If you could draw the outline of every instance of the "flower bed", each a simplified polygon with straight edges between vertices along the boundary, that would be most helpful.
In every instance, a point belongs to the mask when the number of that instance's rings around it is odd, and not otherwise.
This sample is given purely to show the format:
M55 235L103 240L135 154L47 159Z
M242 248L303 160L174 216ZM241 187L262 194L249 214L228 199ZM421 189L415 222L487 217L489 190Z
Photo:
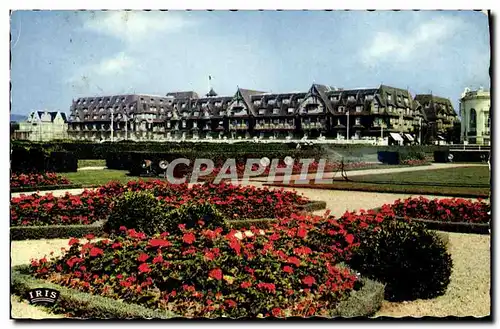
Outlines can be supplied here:
M43 173L39 174L37 173L21 174L11 173L10 186L12 188L19 188L47 186L70 185L72 184L67 178L60 176L55 173Z
M122 233L113 240L92 241L92 236L81 242L77 238L69 241L70 249L51 262L44 258L32 261L30 271L34 277L73 289L144 306L150 309L171 312L184 317L278 317L301 316L370 315L380 307L382 289L378 288L379 293L372 294L369 301L355 311L340 312L339 307L362 290L363 280L346 268L335 264L348 256L353 247L358 243L351 231L384 219L380 214L370 216L347 214L341 221L309 216L296 216L275 225L265 233L258 229L225 231L221 228L207 229L201 220L198 227L187 230L180 224L181 233L172 235L165 233L149 237L142 233L122 228ZM330 245L319 244L319 234L330 239Z
M398 199L391 207L397 216L408 218L415 218L427 220L446 222L462 222L488 224L491 218L488 213L491 209L490 205L484 202L480 199L473 201L459 198L441 199L430 199L423 197L418 197L414 198L408 198L404 200Z
M106 218L112 204L113 197L128 191L136 191L149 190L160 200L171 206L177 207L188 202L208 202L215 205L228 219L241 219L276 218L288 216L299 211L308 203L307 199L293 192L248 186L236 186L222 183L218 185L210 184L195 185L190 189L187 184L172 185L160 180L154 181L132 181L125 185L115 182L109 183L93 191L85 191L80 195L73 195L67 194L61 197L55 197L51 194L41 195L37 194L25 195L11 199L11 226L28 226L90 224Z

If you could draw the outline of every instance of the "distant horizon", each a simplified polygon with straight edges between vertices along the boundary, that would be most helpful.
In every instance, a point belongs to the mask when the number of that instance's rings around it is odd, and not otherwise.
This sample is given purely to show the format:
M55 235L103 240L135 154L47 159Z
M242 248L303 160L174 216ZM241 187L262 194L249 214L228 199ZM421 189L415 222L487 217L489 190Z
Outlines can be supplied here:
M381 84L409 90L413 94L430 94L449 99L457 113L460 95L466 87L476 90L481 86L486 90L490 90L490 36L488 18L484 13L473 11L281 11L213 11L124 12L117 11L13 11L11 17L11 114L26 115L34 110L60 111L68 114L72 99L119 94L142 94L163 96L169 92L193 90L201 96L207 93L210 85L219 95L232 96L238 87L275 93L304 92L314 83L345 89L376 88Z

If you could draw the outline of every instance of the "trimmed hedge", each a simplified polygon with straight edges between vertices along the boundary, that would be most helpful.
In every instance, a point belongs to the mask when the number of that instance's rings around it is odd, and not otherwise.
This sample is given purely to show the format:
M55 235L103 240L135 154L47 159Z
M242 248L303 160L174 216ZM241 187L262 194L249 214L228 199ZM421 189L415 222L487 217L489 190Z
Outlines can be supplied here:
M168 311L160 311L147 308L137 304L124 303L121 301L97 295L94 295L65 287L31 277L30 275L26 274L27 266L23 265L12 268L11 273L11 286L12 292L25 297L31 289L42 287L56 290L60 292L59 297L54 306L52 306L54 310L59 310L65 313L71 313L73 317L97 319L171 319L176 315Z
M361 277L361 281L363 285L361 289L357 291L352 290L349 298L340 302L334 311L335 317L344 317L348 318L357 317L367 317L372 316L380 309L384 299L385 285L379 282L367 278Z
M413 218L409 220L416 222L424 224L426 228L432 230L436 230L450 232L466 233L479 234L490 234L490 224L480 223L458 222L445 222ZM397 219L404 220L404 218L400 217L396 217Z
M11 171L15 173L42 172L76 172L78 167L78 160L74 153L66 151L54 150L49 148L45 149L38 146L25 147L18 145L13 145L11 151Z
M71 184L67 185L51 185L32 187L33 186L27 187L25 187L11 188L11 193L28 192L35 192L40 191L55 190L68 189L87 188L91 188L98 187L98 185L85 185L85 186L81 184Z
M38 226L16 226L10 227L10 236L11 240L20 240L43 239L66 238L77 237L75 238L83 237L88 234L93 234L96 236L103 236L105 233L103 227L104 222L100 221L89 225L60 225Z

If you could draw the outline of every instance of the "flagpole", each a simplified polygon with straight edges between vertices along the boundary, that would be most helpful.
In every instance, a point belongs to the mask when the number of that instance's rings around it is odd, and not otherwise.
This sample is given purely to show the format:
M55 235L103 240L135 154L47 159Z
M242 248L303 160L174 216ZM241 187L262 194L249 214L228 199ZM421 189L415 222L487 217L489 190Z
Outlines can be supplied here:
M349 140L349 111L348 109L346 113L347 119L347 140Z

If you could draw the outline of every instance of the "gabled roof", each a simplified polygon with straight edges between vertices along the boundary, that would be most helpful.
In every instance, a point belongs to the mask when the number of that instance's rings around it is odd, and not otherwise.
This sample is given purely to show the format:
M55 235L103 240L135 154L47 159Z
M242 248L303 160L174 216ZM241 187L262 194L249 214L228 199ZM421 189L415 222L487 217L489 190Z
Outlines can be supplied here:
M434 117L438 114L436 113L437 109L434 105L444 105L446 109L446 114L455 116L457 115L450 100L442 97L437 96L430 94L418 94L414 97L423 107L427 115L431 117Z
M251 96L262 94L264 94L267 92L253 90L238 88L238 89L234 97L236 99L240 96L245 103L250 112L253 116L257 116L258 114L254 108L253 103L251 100Z
M308 92L313 95L317 93L318 95L323 101L327 110L331 113L335 112L334 111L333 107L328 97L327 98L327 93L333 90L335 88L324 85L317 84L313 84Z

